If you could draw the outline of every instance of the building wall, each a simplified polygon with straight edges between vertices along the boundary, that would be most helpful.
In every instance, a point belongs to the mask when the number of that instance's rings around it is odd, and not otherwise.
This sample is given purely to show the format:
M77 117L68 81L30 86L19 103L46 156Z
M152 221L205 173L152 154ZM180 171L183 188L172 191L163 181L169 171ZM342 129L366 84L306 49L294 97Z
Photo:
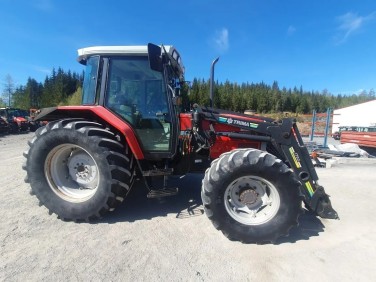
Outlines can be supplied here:
M366 126L364 127L372 126L376 126L376 100L348 107L336 110L334 110L332 132L338 131L338 126Z

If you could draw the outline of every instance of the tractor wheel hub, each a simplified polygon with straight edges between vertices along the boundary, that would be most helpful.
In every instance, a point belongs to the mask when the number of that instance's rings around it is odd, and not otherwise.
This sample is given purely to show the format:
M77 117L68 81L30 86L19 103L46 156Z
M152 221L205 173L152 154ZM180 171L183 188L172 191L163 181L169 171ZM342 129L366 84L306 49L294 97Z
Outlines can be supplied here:
M254 204L258 199L258 194L255 190L251 189L247 189L240 193L240 195L239 199L241 203L248 206Z
M68 167L70 176L72 180L73 180L83 187L87 189L91 189L96 186L92 185L97 182L97 168L95 163L91 157L87 154L82 151L71 156L68 161Z

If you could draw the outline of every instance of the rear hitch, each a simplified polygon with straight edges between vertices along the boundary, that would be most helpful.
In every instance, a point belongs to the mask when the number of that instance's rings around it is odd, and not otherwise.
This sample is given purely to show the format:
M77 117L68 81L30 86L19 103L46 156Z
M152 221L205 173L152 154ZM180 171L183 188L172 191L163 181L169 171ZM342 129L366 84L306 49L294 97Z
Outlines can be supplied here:
M319 216L322 218L335 219L339 219L338 213L334 210L331 204L329 197L325 192L324 188L322 186L318 186L311 199L310 204L311 207L317 214Z

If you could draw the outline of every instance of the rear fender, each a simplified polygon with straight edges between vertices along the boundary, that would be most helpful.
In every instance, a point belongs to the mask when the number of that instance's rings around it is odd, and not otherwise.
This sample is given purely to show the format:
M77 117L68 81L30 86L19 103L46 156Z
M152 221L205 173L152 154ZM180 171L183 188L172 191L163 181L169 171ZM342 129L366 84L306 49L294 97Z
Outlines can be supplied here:
M35 119L35 121L50 121L62 119L67 118L82 118L97 121L115 129L125 138L132 152L137 160L141 160L144 159L144 155L139 143L137 139L134 131L131 126L107 109L102 106L59 106L57 107L45 108L41 110L41 112Z

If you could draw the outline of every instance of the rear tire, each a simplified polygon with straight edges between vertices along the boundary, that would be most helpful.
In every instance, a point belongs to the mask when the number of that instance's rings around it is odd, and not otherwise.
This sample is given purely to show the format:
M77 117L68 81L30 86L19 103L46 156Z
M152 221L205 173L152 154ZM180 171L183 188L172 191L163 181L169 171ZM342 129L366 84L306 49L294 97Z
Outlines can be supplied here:
M301 205L302 201L297 182L289 168L280 160L269 153L254 149L238 149L224 154L214 161L211 166L206 172L203 181L201 194L205 212L216 228L222 231L224 235L230 239L247 243L262 243L275 242L279 237L288 235L290 229L298 224L297 220L302 211Z
M36 131L33 140L29 142L30 149L24 153L26 160L24 167L27 173L25 181L30 183L32 191L40 201L41 205L46 206L51 213L55 213L64 220L86 221L102 217L106 212L114 210L123 200L132 186L134 178L134 158L127 145L123 145L117 141L113 133L105 129L100 124L88 121L68 119L50 123Z

